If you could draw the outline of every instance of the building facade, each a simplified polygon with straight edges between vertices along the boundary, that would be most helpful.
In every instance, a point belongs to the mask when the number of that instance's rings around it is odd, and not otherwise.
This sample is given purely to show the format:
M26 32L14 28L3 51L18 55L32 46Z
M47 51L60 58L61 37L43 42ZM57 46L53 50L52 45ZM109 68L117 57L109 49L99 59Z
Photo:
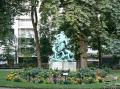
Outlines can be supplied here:
M14 28L14 32L16 39L16 43L15 41L16 45L16 49L17 55L16 54L17 58L16 56L17 60L17 64L21 62L25 59L25 60L30 59L36 58L35 50L35 46L34 35L32 23L30 15L29 14L27 15L19 16L15 18L15 23L13 27Z

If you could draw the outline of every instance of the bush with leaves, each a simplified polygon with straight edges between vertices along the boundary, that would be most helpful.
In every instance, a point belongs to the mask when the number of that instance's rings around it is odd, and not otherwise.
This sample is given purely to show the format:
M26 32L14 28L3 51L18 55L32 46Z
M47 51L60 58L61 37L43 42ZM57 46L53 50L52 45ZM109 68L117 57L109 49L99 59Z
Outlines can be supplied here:
M104 71L106 70L93 68L80 69L79 71L74 72L70 72L69 71L68 76L65 77L63 74L63 72L58 70L45 69L33 68L25 68L27 69L23 69L22 71L11 73L8 75L7 80L11 80L18 81L20 80L25 81L36 83L41 83L48 84L53 83L68 84L79 84L84 83L88 84L96 82L102 82L105 77L106 76L108 72Z
M19 72L12 72L8 74L6 80L10 81L21 82L22 80L20 76Z
M85 78L83 77L91 77L95 78L96 74L95 70L93 69L87 68L85 69L79 69L81 70L77 73L77 77L83 79Z

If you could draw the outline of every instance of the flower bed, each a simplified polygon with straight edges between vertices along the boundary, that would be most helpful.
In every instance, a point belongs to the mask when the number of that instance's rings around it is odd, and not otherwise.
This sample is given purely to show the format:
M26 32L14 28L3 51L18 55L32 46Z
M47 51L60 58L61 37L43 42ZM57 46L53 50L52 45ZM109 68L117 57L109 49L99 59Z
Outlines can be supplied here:
M24 69L20 71L16 71L10 72L6 78L6 80L10 81L21 82L29 82L38 83L42 84L40 83L47 84L57 83L60 84L83 84L81 83L89 84L98 82L99 83L103 82L108 73L108 72L105 71L105 70L93 68L81 69L79 71L75 72L68 72L68 75L66 76L65 77L62 73L64 72L57 70L49 70L34 68L35 69L28 68L26 69Z

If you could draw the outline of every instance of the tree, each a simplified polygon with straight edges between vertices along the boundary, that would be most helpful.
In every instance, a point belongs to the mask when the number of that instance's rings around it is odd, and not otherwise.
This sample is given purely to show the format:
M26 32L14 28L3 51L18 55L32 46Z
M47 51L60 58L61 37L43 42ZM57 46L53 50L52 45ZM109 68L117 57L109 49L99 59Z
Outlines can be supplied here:
M106 30L107 27L105 22L102 16L100 16L99 18L97 17L102 14L98 14L98 16L94 16L96 17L93 16L91 19L91 24L90 28L91 30L91 34L89 38L90 38L89 41L89 45L94 49L98 50L98 54L99 64L99 68L102 64L102 58L103 48L105 45L105 48L109 39L108 38L108 32Z
M41 67L41 61L40 48L40 43L39 39L37 26L38 24L38 19L37 12L37 8L36 7L38 6L36 6L38 2L37 0L31 0L31 16L33 28L35 37L36 49L37 59L38 67L42 68Z
M46 21L49 19L44 17L51 17L51 23L54 29L64 30L68 37L73 38L73 35L75 40L77 38L78 41L83 41L82 45L81 45L81 48L83 48L83 50L79 50L78 48L80 54L80 51L83 52L83 55L81 55L81 58L84 58L86 56L86 47L83 47L82 46L87 46L85 45L84 44L83 38L86 39L86 36L81 32L80 34L81 38L79 36L78 38L76 37L80 35L76 33L78 33L80 32L77 32L78 30L77 26L78 24L75 26L75 22L74 24L73 20L70 19L69 21L69 19L71 15L72 14L68 12L70 11L68 10L67 12L68 7L67 10L64 6L66 5L66 8L68 4L69 6L68 6L70 10L70 6L71 7L72 11L71 12L73 11L72 16L76 15L75 14L74 12L75 8L74 7L76 5L71 3L75 3L70 1L71 0L64 2L64 0L62 0L58 1L60 0L50 1L45 0L42 4L42 5L41 9L42 13L48 14L46 15L48 16L44 15L41 17L47 19ZM60 11L63 7L63 11L61 13ZM68 35L68 34L72 33L72 36ZM83 63L84 66L86 66L86 63ZM76 12L79 10L78 7ZM64 9L66 10L64 14ZM74 6L72 6L73 4ZM54 8L54 12L53 10ZM80 42L79 43L80 45ZM86 45L86 42L85 43ZM84 54L84 57L83 56Z
M7 61L7 64L9 68L12 68L14 64L15 55L14 57L14 53L15 54L13 43L15 43L7 38L3 41L4 43L3 42L4 46L3 44L2 49L3 52L0 56L4 61Z
M107 41L108 34L107 29L108 31L108 26L105 24L109 21L107 20L106 22L106 13L108 13L111 9L111 2L106 0L107 1L103 0L98 1L96 0L76 0L62 0L58 1L58 0L53 1L49 1L45 0L42 4L43 5L43 9L41 10L48 16L42 16L47 22L48 18L47 17L51 16L52 18L52 15L54 19L51 20L52 22L59 23L59 25L58 29L60 30L64 30L67 35L67 36L71 38L71 42L73 45L73 49L74 47L77 56L76 56L78 60L78 64L82 65L81 66L81 68L83 68L87 67L87 51L88 37L93 37L97 40L94 42L92 40L92 43L94 43L96 42L98 46L97 48L99 51L99 58L101 62L101 50L102 44L106 44L106 39ZM54 16L61 17L57 21L57 22L53 20L57 17ZM105 43L102 42L102 37L104 38L105 36ZM51 10L54 8L51 7L54 7L55 10L53 14L51 11ZM62 13L57 12L61 9L62 9ZM100 18L97 17L100 15ZM60 21L59 20L62 20L62 22ZM79 54L79 58L78 56ZM80 69L80 66L79 67Z
M38 62L38 67L41 67L40 54L40 47L39 47L40 45L38 35L37 28L38 20L37 15L36 6L38 2L37 0L2 0L0 3L0 8L1 6L0 10L0 14L2 18L0 18L1 19L0 28L1 28L0 33L4 35L0 35L0 36L4 37L6 35L7 37L10 32L11 34L10 28L11 30L14 21L14 17L17 15L22 15L24 11L26 13L31 12L31 17L34 31L35 35L36 46L36 50ZM26 5L27 3L31 3L32 4ZM29 8L27 8L31 6L31 11Z
M5 39L6 39L13 34L13 30L11 26L13 23L13 18L10 11L12 10L7 8L9 7L8 3L4 0L1 0L0 5L0 18L1 16L0 21L0 36L1 44L2 46L5 41ZM4 41L4 42L3 43L3 41Z
M13 50L15 46L12 45L14 45L13 41L14 43L14 28L13 30L12 26L14 23L14 17L17 15L23 14L20 12L25 12L26 10L26 9L23 4L23 1L26 2L27 0L1 0L0 5L0 46L3 47L4 51L3 49L4 53L4 57L8 62L9 64L11 60L12 62L14 58L13 57Z
M99 56L100 64L101 66L101 45L102 43L101 38L102 36L106 37L107 35L107 31L104 29L107 28L107 27L104 20L104 13L108 8L109 10L109 2L102 0L98 1L94 0L90 1L80 0L69 0L69 2L65 2L64 0L63 6L65 14L65 21L67 21L70 25L72 27L71 29L67 27L68 28L67 31L65 27L65 31L72 36L71 39L73 39L73 43L74 45L77 44L76 48L79 48L79 50L77 49L79 56L80 54L78 61L81 62L77 64L81 64L81 68L85 68L87 65L87 53L88 38L90 38L95 37L93 38L98 39L94 42L95 41L91 42L94 43L98 45L97 48L99 52ZM72 33L74 35L71 35ZM71 34L70 32L71 30ZM99 17L101 18L98 18ZM73 30L75 31L72 31Z
M115 1L109 1L105 3L107 4L103 3L102 8L100 3L97 4L98 7L97 7L99 10L96 15L100 15L98 16L100 17L95 19L95 17L99 17L97 16L96 16L92 18L93 20L92 19L91 29L95 32L93 33L97 35L94 35L90 38L92 38L92 47L96 49L98 49L99 53L98 52L99 58L98 56L100 63L99 61L99 65L100 67L102 62L101 61L102 54L106 54L106 52L105 52L106 50L108 55L112 49L108 52L107 48L108 50L112 41L114 44L114 39L119 40L118 35L120 33L118 33L120 29L119 28L119 14L120 2L117 0L113 0ZM99 31L97 30L95 29L99 29Z
M5 40L7 36L9 39L10 34L13 35L14 33L13 34L14 30L12 27L12 26L14 22L14 18L16 15L20 15L22 11L23 12L27 11L24 5L23 6L23 1L26 2L28 1L26 0L1 0L0 5L0 40L2 41L4 38L5 36Z
M59 0L44 0L41 2L40 9L41 16L40 23L40 35L41 39L40 37L41 43L41 57L43 62L44 60L44 62L49 60L49 56L53 53L52 51L52 47L51 45L54 38L53 34L54 35L56 34L58 30L57 29L59 28L60 22L61 21L59 17L59 10L58 6Z
M120 40L118 39L112 39L109 45L109 53L110 51L112 55L116 56L120 56L119 53L120 55Z
M119 5L120 5L118 0L111 1L99 0L101 1L93 0L69 0L68 1L62 0L43 0L40 7L40 11L42 18L41 17L41 22L42 26L52 29L54 28L54 30L61 28L64 30L68 37L71 37L71 40L73 44L73 48L77 51L75 51L77 56L78 62L80 62L80 56L81 58L81 59L85 59L84 62L85 63L81 62L81 65L84 64L83 66L86 66L86 60L85 62L87 55L86 53L87 49L87 45L88 37L91 37L93 41L92 42L93 44L99 44L99 47L96 48L99 50L99 59L101 59L101 49L102 45L107 43L106 38L104 39L105 43L104 41L103 43L103 38L108 36L107 32L108 34L115 33L118 31L119 31ZM10 18L16 15L16 12L13 11L21 12L19 11L22 10L23 12L26 11L20 8L25 8L25 5L21 5L24 3L22 2L27 2L31 1L32 2L31 7L32 5L31 10L34 16L32 18L36 20L33 24L35 29L37 28L36 23L38 21L34 18L35 16L35 14L36 4L37 0L3 0L0 2L2 2L0 6L2 6L2 11L3 9L5 10L1 12L4 14L5 18ZM10 20L3 20L4 24L5 25L6 22L5 21L11 22L12 24L13 19L8 19ZM99 14L103 17L102 21L98 21L100 20L97 18ZM6 28L4 27L8 27L11 25L7 26L3 26L1 24L2 29ZM9 31L7 30L3 30L3 32L1 32L8 33L4 31ZM62 13L58 12L61 10L59 9L62 9ZM1 5L4 3L5 3L5 5ZM8 9L9 7L13 9ZM96 41L93 40L96 39ZM40 43L37 41L36 41L36 42ZM12 12L13 14L10 13ZM7 15L6 13L7 11ZM79 58L78 56L79 54Z
M42 61L41 59L42 63L48 63L49 57L53 52L52 53L52 48L49 38L44 35L44 37L43 35L40 39L41 45L41 49L40 47L41 51L41 57Z

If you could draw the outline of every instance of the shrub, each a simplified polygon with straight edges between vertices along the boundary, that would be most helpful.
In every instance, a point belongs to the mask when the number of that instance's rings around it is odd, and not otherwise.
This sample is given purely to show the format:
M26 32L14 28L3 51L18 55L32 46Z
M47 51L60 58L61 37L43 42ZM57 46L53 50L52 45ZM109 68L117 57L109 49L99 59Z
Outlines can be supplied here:
M96 72L96 76L98 76L102 78L104 78L108 73L105 71L101 69L97 69Z
M91 77L86 77L83 79L83 83L88 84L94 83L95 82L95 78Z
M70 72L68 75L68 77L77 77L77 72Z
M69 84L76 84L77 82L75 77L68 77L67 81L69 81Z
M95 70L94 70L87 68L85 69L79 69L81 70L77 73L77 77L82 79L86 77L90 77L95 78L96 74Z
M6 79L10 81L13 80L14 80L15 75L13 73L9 73L11 74L8 74Z
M50 71L49 70L45 70L41 69L39 72L38 76L40 77L47 78L50 76Z
M12 72L8 74L6 80L18 82L22 81L21 80L19 73L15 72Z
M112 70L113 69L106 67L104 67L101 69L108 73L110 73Z
M102 83L103 82L103 78L99 76L96 77L96 82Z
M83 81L79 78L76 78L77 84L81 84L82 82Z
M32 68L34 69L30 69L30 76L34 78L36 76L39 74L40 70L39 68Z
M20 72L20 76L25 80L29 80L30 78L30 68L26 68L24 69Z
M17 82L24 81L22 80L31 82L36 83L44 83L48 84L53 83L68 84L79 84L84 83L88 84L96 82L103 82L104 77L106 76L108 72L104 71L106 70L91 68L81 69L77 72L69 72L67 77L66 75L66 79L65 81L65 76L63 76L61 71L55 70L48 70L36 68L32 69L30 68L26 68L28 69L23 69L22 71L18 72L12 72L8 75L6 79L11 81L12 80Z
M17 75L15 76L13 81L17 82L21 82L21 79L19 75Z
M27 68L23 69L20 73L20 76L25 80L30 81L28 82L33 81L34 81L34 77L35 79L36 75L37 77L40 71L40 69L38 68Z

